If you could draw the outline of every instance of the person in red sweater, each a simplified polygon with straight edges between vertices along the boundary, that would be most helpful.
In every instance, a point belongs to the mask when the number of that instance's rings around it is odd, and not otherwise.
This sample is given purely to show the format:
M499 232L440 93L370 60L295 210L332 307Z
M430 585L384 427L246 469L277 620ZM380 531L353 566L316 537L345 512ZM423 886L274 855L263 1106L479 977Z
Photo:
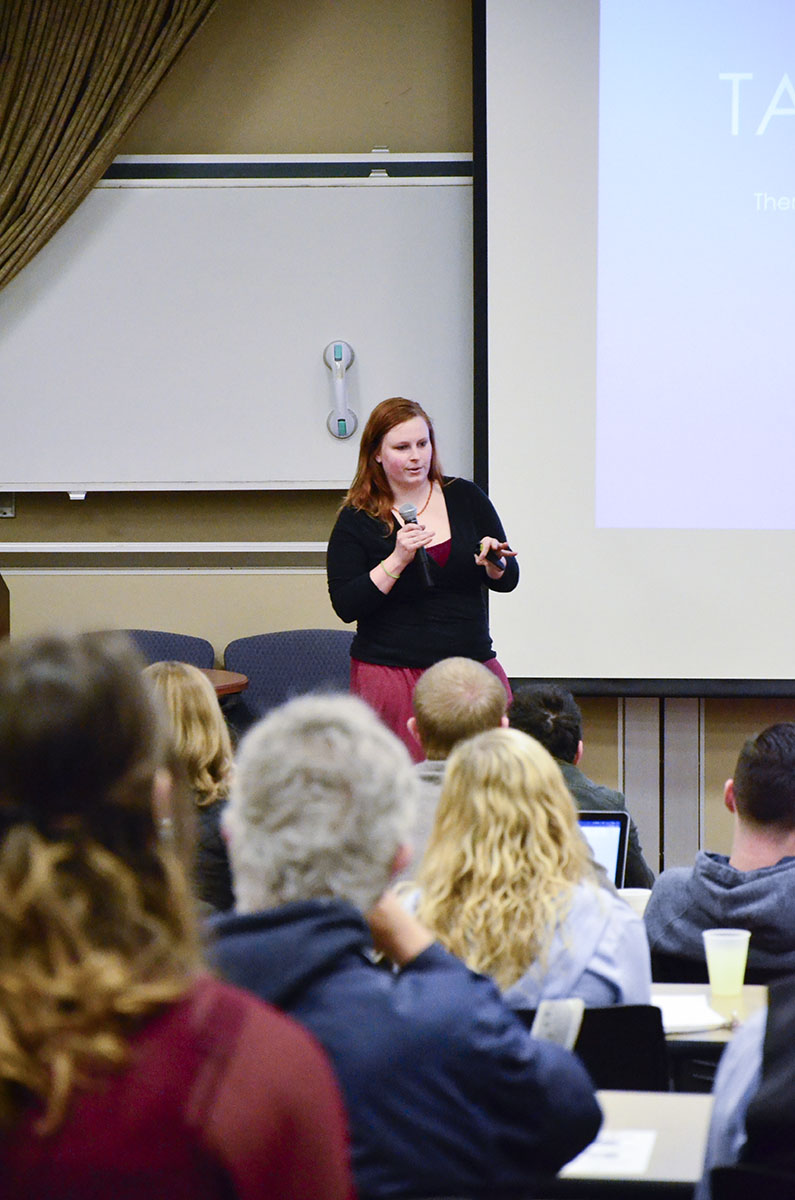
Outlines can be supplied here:
M0 648L0 1172L3 1200L233 1200L348 1200L352 1195L345 1120L337 1087L324 1054L303 1028L253 997L215 980L203 969L189 884L179 858L179 815L166 762L165 722L130 644L110 634L20 640Z

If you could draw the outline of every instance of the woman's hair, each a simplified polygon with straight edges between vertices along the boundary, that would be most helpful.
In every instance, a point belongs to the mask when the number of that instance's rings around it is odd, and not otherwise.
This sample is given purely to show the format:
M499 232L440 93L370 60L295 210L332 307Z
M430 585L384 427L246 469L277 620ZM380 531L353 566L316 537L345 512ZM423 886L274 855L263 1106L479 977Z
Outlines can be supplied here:
M579 832L576 810L556 762L538 742L517 730L500 728L487 731L459 745L449 757L434 826L418 875L421 897L417 914L445 946L474 969L493 976L503 990L513 984L538 960L543 964L553 936L571 904L574 887L584 879L596 879L587 845Z
M443 476L437 454L434 428L428 415L417 402L400 397L393 397L380 402L372 411L362 432L356 473L353 481L343 501L343 505L362 510L374 517L385 522L390 530L395 523L391 511L395 500L382 465L375 460L386 434L397 425L418 417L425 421L428 428L432 452L428 479L443 485Z
M208 678L197 667L177 661L151 663L144 671L164 705L170 720L175 752L185 771L187 782L199 805L208 805L227 796L231 779L233 754L229 732L215 692Z
M35 1099L44 1111L37 1128L48 1133L63 1120L73 1090L126 1063L128 1037L142 1020L183 994L200 963L194 911L186 876L172 848L159 840L153 801L168 802L167 745L154 699L142 675L143 664L126 637L96 634L44 637L7 643L0 649L0 1126L9 1127Z

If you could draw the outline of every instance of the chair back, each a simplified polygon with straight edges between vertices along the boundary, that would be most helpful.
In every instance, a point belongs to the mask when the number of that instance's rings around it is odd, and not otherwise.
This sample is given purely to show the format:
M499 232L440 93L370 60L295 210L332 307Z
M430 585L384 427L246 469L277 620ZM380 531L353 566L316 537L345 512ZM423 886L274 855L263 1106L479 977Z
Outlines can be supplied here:
M758 1197L762 1200L791 1200L795 1195L795 1175L749 1164L740 1163L735 1165L718 1167L711 1170L710 1179L712 1200L749 1200L749 1197Z
M213 668L215 660L215 652L211 642L198 636L162 631L142 629L128 629L121 631L130 637L148 664L173 660L188 663L200 668Z
M669 1063L661 1010L655 1005L617 1005L585 1009L581 1027L574 1049L585 1065L598 1089L666 1091L670 1088Z
M227 709L228 718L239 734L271 709L293 697L312 692L348 692L350 679L350 648L353 635L346 629L300 629L260 634L237 639L229 643L224 652L225 669L245 674L250 682L235 704Z
M585 1008L578 1036L574 1044L574 1053L581 1059L597 1089L641 1091L670 1091L670 1077L668 1053L660 1008L653 1005L615 1005L602 1007ZM531 1028L536 1013L517 1009L523 1021Z

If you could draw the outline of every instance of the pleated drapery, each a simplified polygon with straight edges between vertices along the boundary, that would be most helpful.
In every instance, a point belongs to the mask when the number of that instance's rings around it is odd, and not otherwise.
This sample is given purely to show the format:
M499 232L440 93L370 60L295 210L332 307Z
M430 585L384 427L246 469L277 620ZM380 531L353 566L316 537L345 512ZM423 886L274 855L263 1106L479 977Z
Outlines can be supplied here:
M71 214L110 165L120 139L151 94L215 4L217 0L2 0L0 7L0 289L22 269Z

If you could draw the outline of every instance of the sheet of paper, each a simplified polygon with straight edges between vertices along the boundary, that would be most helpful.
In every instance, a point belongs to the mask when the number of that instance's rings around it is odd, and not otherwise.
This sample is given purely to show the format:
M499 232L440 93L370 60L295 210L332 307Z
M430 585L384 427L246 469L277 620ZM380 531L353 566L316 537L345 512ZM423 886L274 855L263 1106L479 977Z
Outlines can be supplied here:
M651 1003L661 1009L663 1026L666 1033L686 1033L720 1028L727 1024L726 1019L709 1006L706 995L678 995L656 994L652 992Z
M603 1129L592 1143L558 1173L563 1177L612 1178L632 1177L644 1174L648 1169L657 1133L653 1130L624 1129L613 1131Z

